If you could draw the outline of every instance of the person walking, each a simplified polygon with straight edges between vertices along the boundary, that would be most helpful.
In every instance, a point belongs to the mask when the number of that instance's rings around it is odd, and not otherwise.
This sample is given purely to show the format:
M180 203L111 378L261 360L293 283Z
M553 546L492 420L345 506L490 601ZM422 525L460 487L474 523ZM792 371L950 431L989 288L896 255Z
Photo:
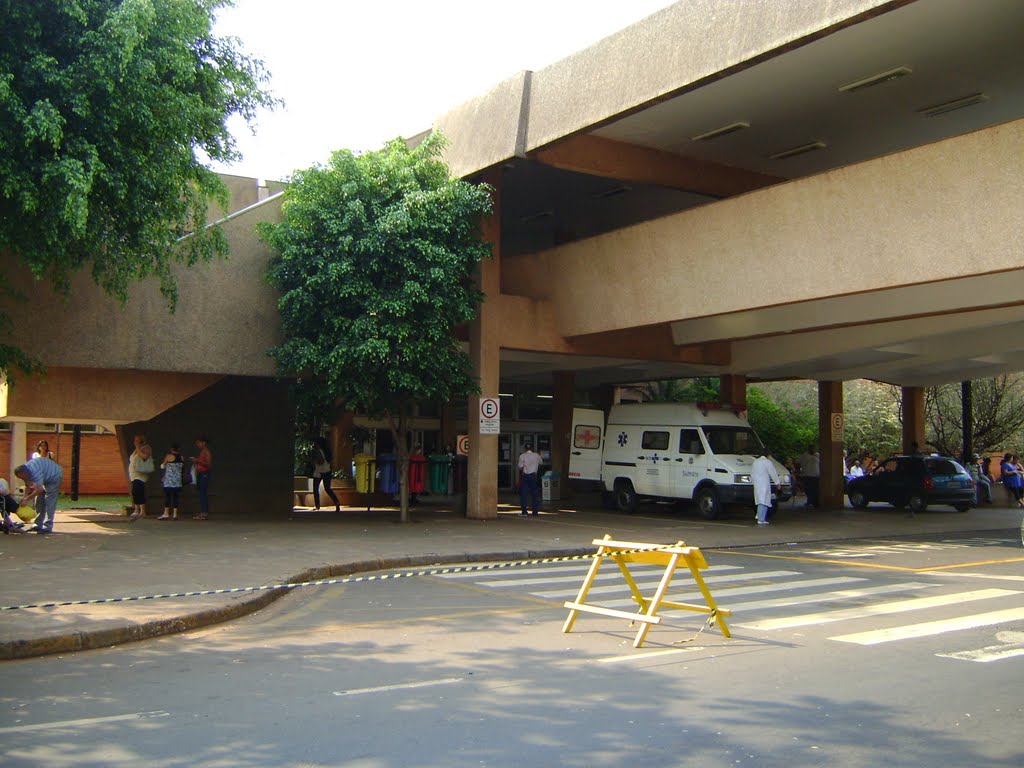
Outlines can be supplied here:
M144 435L135 435L133 439L135 447L129 459L128 471L131 484L133 511L130 516L133 521L146 516L146 484L151 473L155 470L151 448L148 444Z
M807 500L805 506L817 508L819 504L820 461L813 445L809 444L805 453L800 455L797 459L800 479L805 491Z
M212 464L212 453L209 447L209 441L207 437L203 436L196 439L195 446L199 449L198 456L190 457L195 473L195 478L200 508L200 512L192 517L196 520L207 520L209 512L209 483Z
M157 520L176 520L178 515L183 474L184 460L177 443L173 443L160 466L163 471L164 507L163 513Z
M541 462L541 456L532 450L532 443L524 443L524 450L518 458L518 467L520 474L520 489L521 515L525 516L528 514L527 497L529 496L532 503L533 515L539 515L539 503L540 491L538 477L538 473Z
M332 477L330 449L325 437L317 437L310 451L310 461L313 466L313 485L315 509L320 510L320 486L322 482L327 495L335 502L335 512L340 512L340 502L332 487Z
M63 470L60 464L46 457L37 457L17 467L14 471L14 475L26 483L26 491L22 503L35 498L43 498L42 511L37 515L36 524L29 530L34 530L38 534L52 534L57 503L63 476Z
M754 461L751 468L751 478L754 494L754 502L756 506L756 520L758 525L769 525L767 517L772 505L772 497L773 489L782 483L769 453L765 452L757 457Z

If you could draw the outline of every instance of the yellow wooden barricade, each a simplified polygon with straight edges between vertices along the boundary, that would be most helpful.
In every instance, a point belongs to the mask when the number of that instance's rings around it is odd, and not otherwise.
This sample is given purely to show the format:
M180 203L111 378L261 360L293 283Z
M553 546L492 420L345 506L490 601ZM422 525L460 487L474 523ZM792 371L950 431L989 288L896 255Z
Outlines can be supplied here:
M632 646L641 647L651 626L660 623L659 609L666 608L695 611L709 615L718 625L725 637L731 636L724 618L731 615L730 611L718 607L699 571L708 567L700 548L687 546L682 540L672 545L616 541L607 535L602 539L596 539L592 543L598 546L598 551L586 576L575 601L563 604L571 610L563 627L563 632L570 632L579 611L621 618L641 624ZM610 558L617 564L640 611L635 613L585 604L587 595L605 558ZM706 605L680 603L664 600L676 569L680 563L685 564L705 599ZM631 562L664 566L665 570L652 598L644 597L626 564Z

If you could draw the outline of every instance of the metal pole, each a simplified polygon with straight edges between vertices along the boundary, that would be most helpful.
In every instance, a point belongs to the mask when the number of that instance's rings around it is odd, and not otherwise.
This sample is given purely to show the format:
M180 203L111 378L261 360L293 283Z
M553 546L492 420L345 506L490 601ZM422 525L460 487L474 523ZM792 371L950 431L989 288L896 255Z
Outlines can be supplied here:
M970 460L974 452L973 435L974 428L973 411L973 394L972 381L968 381L961 382L962 396L962 460L966 465Z
M81 452L81 425L75 424L73 428L72 454L71 473L71 500L78 500L79 496L79 475Z

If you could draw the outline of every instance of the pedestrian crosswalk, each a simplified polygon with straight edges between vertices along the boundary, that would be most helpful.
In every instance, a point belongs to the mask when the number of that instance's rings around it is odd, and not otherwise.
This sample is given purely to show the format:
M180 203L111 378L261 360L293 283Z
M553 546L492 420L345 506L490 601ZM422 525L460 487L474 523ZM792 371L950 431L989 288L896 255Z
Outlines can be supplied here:
M1001 629L1024 630L1024 588L1015 584L983 589L959 589L944 579L925 580L921 577L874 583L869 575L820 576L793 569L764 569L732 564L716 564L701 572L718 605L733 612L729 623L733 630L769 633L827 625L842 626L851 630L827 637L829 641L870 646L942 635L969 629L997 626ZM474 583L477 587L505 590L557 602L574 601L590 563L586 561L569 561L506 571L465 572L442 575L438 578ZM626 610L635 604L618 568L609 562L599 571L586 602L597 607ZM991 661L1024 656L1024 643L1017 642L985 649L953 650L936 655L973 661ZM644 596L652 594L663 573L662 568L633 564L629 570ZM679 603L701 601L702 595L686 574L679 573L666 598ZM894 625L884 623L898 617L920 617L919 621ZM956 614L936 619L937 611Z

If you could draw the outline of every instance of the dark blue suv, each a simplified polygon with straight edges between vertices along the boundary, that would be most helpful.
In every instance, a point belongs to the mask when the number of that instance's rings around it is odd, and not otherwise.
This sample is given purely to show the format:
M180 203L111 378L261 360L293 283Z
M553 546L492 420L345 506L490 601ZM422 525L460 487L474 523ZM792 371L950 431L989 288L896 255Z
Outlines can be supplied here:
M868 475L852 479L848 484L847 493L850 502L854 507L864 509L872 502L886 502L897 508L909 507L913 512L922 512L930 505L950 505L960 512L967 512L975 503L975 492L974 481L968 473L957 461L945 456L913 456L894 456L882 462Z

